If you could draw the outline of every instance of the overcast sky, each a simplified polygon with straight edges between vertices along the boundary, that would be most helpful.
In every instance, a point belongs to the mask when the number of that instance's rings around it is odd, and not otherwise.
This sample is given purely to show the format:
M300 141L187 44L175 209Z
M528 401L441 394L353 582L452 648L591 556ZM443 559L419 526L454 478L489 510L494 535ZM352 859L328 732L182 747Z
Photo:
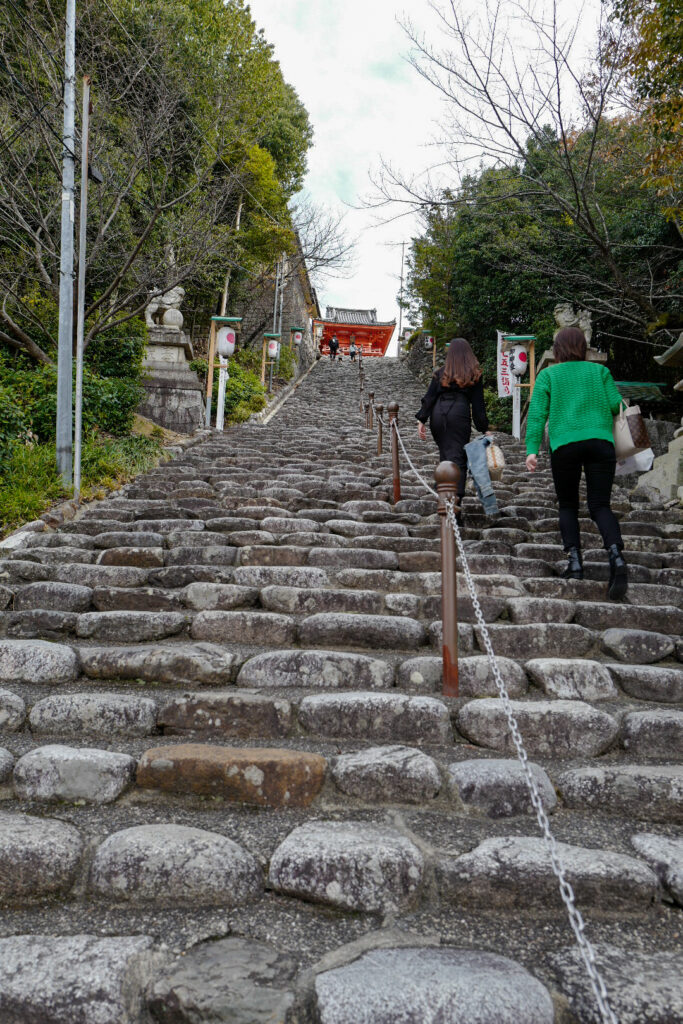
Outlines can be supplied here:
M314 145L309 154L306 188L314 201L338 209L346 203L355 204L370 191L369 171L378 165L380 156L407 167L427 165L431 157L426 148L432 133L431 122L435 109L435 94L403 59L409 44L397 21L405 6L391 0L250 0L252 15L273 45L286 80L294 86L308 111L315 131ZM399 319L397 301L401 264L401 243L417 231L413 216L382 227L375 227L376 214L349 210L346 217L349 235L359 238L353 277L324 281L317 291L323 310L327 304L356 308L376 308L379 320Z
M412 20L434 39L436 35L435 16L426 0L355 0L248 0L254 19L273 46L286 80L293 85L307 109L315 131L305 188L314 201L338 209L356 203L371 192L370 175L382 159L412 175L439 161L435 145L441 108L438 94L406 61L411 45L400 24L407 6ZM377 226L378 217L389 218L390 212L347 211L347 232L358 239L355 271L349 279L325 280L317 290L324 315L326 304L357 308L376 308L379 320L399 319L397 300L401 267L401 242L420 232L414 215ZM589 37L592 33L586 9L599 8L599 0L587 0L582 19ZM395 350L395 338L389 353Z

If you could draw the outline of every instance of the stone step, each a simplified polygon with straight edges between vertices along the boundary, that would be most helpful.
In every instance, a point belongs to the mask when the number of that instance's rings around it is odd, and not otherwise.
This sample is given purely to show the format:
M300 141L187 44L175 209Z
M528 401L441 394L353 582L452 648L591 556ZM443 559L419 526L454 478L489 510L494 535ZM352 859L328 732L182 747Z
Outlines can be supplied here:
M299 751L271 748L234 748L204 744L179 744L153 748L146 751L140 760L137 769L137 784L139 788L164 793L219 797L230 802L265 807L307 807L321 789L326 769L326 760L319 755Z
M514 701L510 704L528 754L552 757L595 757L609 749L618 736L619 722L607 713L579 700ZM513 754L515 750L502 701L496 698L485 698L467 703L459 711L456 719L458 730L470 741L480 746Z
M568 807L584 810L597 810L608 815L622 815L642 820L660 821L670 823L680 823L683 819L683 765L668 765L586 766L567 770L556 777L555 781L562 799Z
M370 691L305 696L299 705L298 716L301 726L311 734L328 737L364 739L385 743L395 741L409 743L452 744L453 736L449 713L445 703L432 697L380 693Z
M514 909L517 914L556 914L561 903L558 881L552 869L550 854L543 839L534 837L503 836L485 840L470 852L455 858L443 856L436 861L437 882L441 895L461 907L475 907L479 909ZM647 911L659 895L659 885L655 873L637 858L603 849L589 849L558 842L557 849L559 859L579 907L598 907L603 910Z

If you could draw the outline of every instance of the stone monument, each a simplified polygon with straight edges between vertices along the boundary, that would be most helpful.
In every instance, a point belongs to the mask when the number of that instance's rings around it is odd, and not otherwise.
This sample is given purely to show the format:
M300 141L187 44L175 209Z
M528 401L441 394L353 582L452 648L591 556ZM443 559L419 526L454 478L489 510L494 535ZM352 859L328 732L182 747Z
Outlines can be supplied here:
M145 319L148 330L148 343L143 366L148 376L144 379L145 397L138 410L140 414L167 429L180 433L192 433L202 425L204 416L203 389L198 377L188 366L193 354L191 342L182 331L183 317L180 307L186 291L180 286L176 286L163 293L153 294L145 310Z
M559 330L568 327L578 327L583 331L589 348L592 337L592 315L590 311L583 309L576 311L571 303L559 303L554 308L553 314Z

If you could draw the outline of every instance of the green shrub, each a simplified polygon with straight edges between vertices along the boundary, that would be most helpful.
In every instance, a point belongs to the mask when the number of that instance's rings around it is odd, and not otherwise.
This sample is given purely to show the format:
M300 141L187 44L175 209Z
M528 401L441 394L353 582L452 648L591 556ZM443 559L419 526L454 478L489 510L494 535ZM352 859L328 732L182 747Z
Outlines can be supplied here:
M96 376L86 366L83 378L83 428L85 435L97 429L118 436L128 433L132 426L135 411L144 393L138 380L131 378L103 377ZM9 391L24 419L41 443L46 443L55 439L57 390L57 369L51 366L38 366L32 369L3 371L0 383Z
M295 376L297 365L296 351L283 345L280 350L280 364L277 373L278 380L289 381Z
M17 403L15 394L12 390L0 383L0 452L4 451L13 441L27 441L29 437L28 423L23 412Z
M501 431L510 433L512 428L512 399L501 399L495 390L484 387L484 395L487 414L490 423L494 425Z
M93 374L101 377L110 378L139 379L142 372L142 366L147 340L147 330L144 321L135 318L97 336L90 344L85 353L85 362Z
M5 450L0 466L0 535L13 528L40 515L53 503L68 496L57 473L55 444L30 445L14 442ZM144 437L134 436L114 439L89 438L84 443L82 453L82 495L86 500L104 488L114 487L155 465L163 451L156 441Z

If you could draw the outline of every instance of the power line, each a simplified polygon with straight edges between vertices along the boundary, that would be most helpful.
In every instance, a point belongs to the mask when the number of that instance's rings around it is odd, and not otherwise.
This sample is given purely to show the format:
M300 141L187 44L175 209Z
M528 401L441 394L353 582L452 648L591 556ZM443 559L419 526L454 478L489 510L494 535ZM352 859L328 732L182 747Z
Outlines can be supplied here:
M0 56L0 60L6 72L28 101L36 114L46 126L51 133L73 160L77 159L75 153L67 148L62 137L44 116L42 112L49 103L45 103L40 109L36 104L27 89L11 70L4 57Z
M21 20L28 28L31 33L36 37L48 54L56 68L59 75L60 81L63 85L62 69L55 55L42 37L16 5L13 0L7 0L7 1Z

